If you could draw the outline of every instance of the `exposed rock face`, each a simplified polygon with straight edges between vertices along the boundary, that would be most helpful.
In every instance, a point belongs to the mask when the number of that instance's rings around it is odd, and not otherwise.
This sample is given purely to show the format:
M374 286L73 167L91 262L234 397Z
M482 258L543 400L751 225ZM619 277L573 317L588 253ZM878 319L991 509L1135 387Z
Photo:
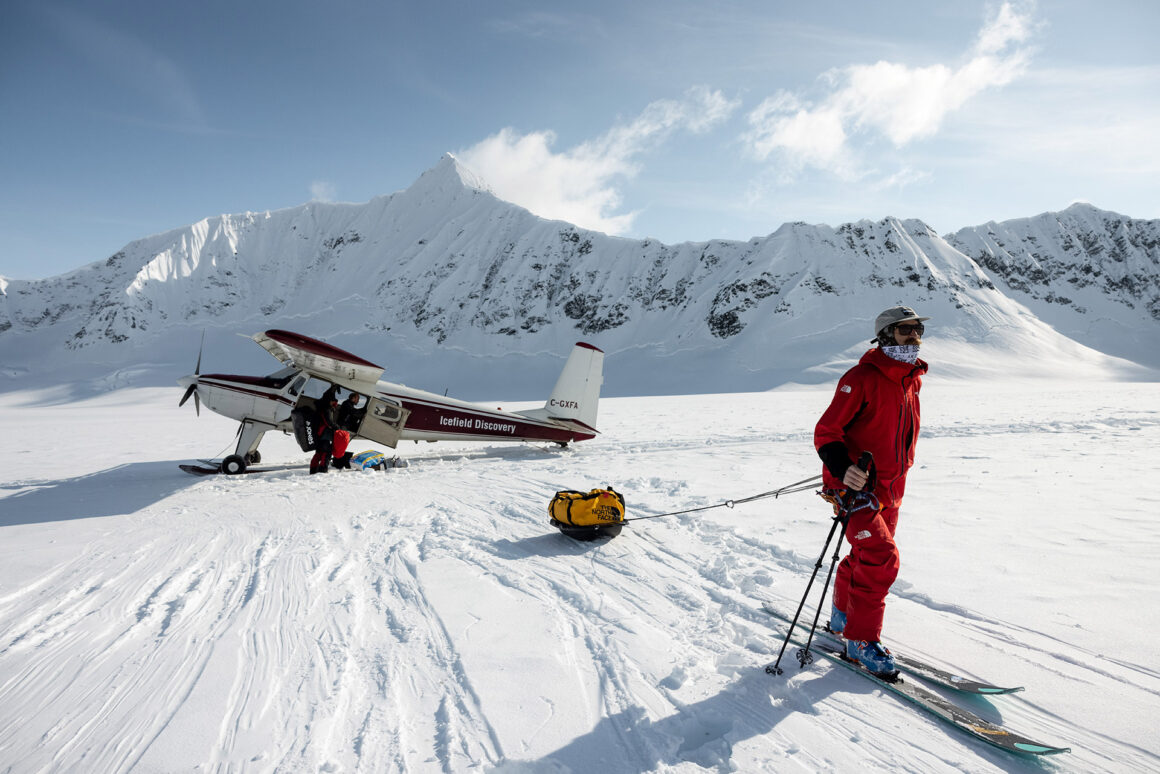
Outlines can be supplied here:
M1160 221L1136 220L1077 203L1063 212L963 229L948 237L948 242L977 262L1007 288L1037 300L1071 307L1081 316L1091 311L1080 299L1110 300L1160 322Z

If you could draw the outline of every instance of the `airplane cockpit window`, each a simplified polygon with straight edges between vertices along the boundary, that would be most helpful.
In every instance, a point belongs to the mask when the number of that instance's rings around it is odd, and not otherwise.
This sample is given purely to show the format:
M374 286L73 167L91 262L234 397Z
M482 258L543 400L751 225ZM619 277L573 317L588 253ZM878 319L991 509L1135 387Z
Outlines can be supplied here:
M327 381L319 379L311 376L302 391L306 396L317 399L321 397L328 389L337 388L337 385Z
M398 404L382 401L375 401L372 410L373 415L386 422L395 422L401 417L401 408Z
M295 380L289 390L290 394L296 396L300 394L302 388L305 384L308 377L302 376Z

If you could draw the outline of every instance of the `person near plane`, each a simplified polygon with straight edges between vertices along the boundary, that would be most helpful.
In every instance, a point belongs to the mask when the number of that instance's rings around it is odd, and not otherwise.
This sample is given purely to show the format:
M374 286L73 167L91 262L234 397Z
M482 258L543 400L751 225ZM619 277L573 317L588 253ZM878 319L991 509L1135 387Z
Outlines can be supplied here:
M337 469L350 469L353 453L346 450L351 437L358 430L366 413L366 407L359 409L358 404L361 397L358 393L350 392L337 410L337 423L333 441L332 462L333 467Z
M337 469L350 469L353 453L347 450L347 446L352 435L358 431L366 414L367 406L359 407L359 402L362 396L352 390L337 410L337 428L335 432L333 444L333 467Z
M355 392L350 392L344 401L340 404L337 417L338 427L353 433L357 431L366 413L366 405L360 409L358 405L362 396Z
M338 413L337 386L332 385L323 394L316 403L316 448L310 464L310 473L326 473L329 467L333 448L335 432L338 428Z
M824 490L835 502L844 503L849 519L844 533L851 549L837 569L830 628L846 637L846 656L863 664L871 672L887 674L896 672L894 656L880 643L887 594L898 574L900 559L894 536L908 472L913 463L920 422L919 390L929 364L918 358L926 317L921 317L909 306L896 306L879 313L874 323L875 347L864 354L858 364L841 376L832 400L815 427L814 445L823 463ZM865 452L873 454L872 470L863 472L854 462ZM856 508L851 493L866 491L869 497L859 497Z

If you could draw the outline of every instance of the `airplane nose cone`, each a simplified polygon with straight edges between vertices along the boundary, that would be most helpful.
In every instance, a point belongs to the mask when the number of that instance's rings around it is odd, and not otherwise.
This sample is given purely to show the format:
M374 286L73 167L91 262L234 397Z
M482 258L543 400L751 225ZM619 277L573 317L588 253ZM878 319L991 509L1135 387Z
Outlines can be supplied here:
M178 379L177 382L178 385L183 388L187 388L191 386L197 382L197 376L193 375L185 376Z

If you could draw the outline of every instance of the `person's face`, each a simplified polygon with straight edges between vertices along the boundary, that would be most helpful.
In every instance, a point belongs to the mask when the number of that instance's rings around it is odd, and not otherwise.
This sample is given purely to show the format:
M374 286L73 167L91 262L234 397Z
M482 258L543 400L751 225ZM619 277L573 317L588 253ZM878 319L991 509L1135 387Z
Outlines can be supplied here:
M922 333L924 333L924 327L921 322L911 321L896 324L893 328L893 334L896 344L901 345L920 345Z

